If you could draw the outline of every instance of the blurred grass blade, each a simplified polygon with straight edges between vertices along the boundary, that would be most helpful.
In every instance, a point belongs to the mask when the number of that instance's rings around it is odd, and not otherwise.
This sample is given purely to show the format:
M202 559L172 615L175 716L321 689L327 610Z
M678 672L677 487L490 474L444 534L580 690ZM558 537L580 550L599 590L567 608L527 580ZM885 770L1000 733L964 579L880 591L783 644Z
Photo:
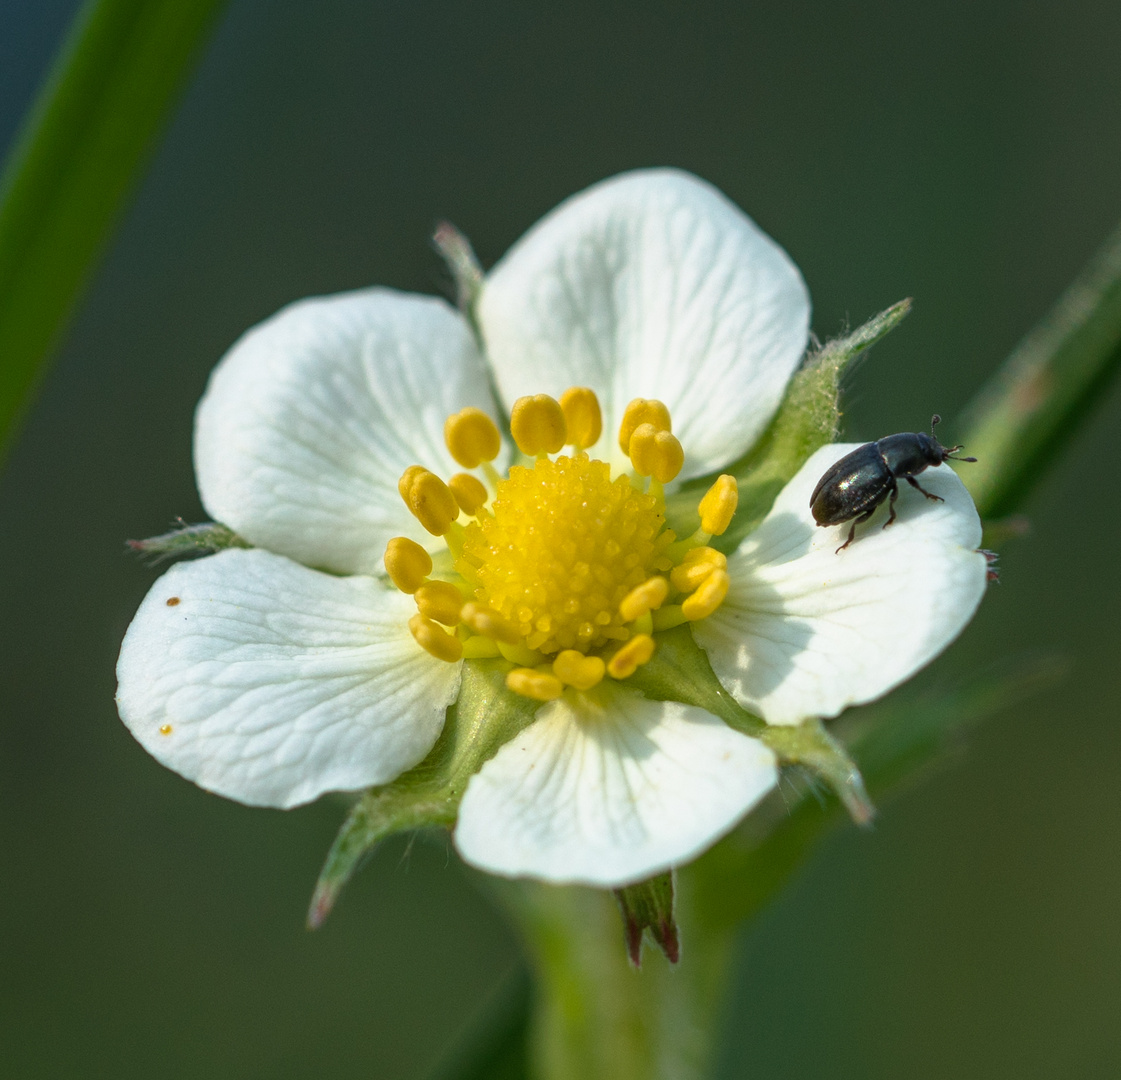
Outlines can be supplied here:
M1121 364L1121 231L1119 227L1045 318L1032 329L984 388L970 408L962 426L966 452L979 458L978 464L960 472L983 518L999 518L1015 511L1082 418L1102 396Z
M0 178L0 456L10 447L13 430L66 323L94 263L108 236L191 67L202 42L224 4L222 0L92 0L82 8L22 128Z

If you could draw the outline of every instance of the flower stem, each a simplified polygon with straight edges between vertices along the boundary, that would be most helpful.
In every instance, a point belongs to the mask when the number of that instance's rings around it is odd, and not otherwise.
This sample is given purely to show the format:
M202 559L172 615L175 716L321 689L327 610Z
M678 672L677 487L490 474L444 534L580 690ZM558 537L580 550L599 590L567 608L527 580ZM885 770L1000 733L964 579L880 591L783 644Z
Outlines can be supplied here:
M0 453L7 449L14 429L65 326L80 293L196 57L200 45L222 7L224 0L90 0L81 10L24 125L0 177Z
M1121 230L1117 229L1047 315L1031 330L977 396L964 419L964 442L968 453L978 458L978 464L961 470L960 475L973 496L983 519L1003 518L1020 507L1048 464L1055 460L1062 447L1103 394L1121 366Z

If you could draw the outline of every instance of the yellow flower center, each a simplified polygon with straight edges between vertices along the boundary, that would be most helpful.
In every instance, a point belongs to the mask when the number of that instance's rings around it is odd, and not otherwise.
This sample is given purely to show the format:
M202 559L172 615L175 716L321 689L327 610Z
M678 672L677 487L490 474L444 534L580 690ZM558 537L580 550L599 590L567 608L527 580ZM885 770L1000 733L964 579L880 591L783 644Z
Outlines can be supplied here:
M673 562L664 554L674 535L664 529L663 504L652 495L637 490L624 475L612 480L608 464L580 455L540 458L530 467L515 466L498 486L491 513L467 526L462 558L475 573L475 598L516 626L527 647L549 656L565 648L587 652L631 637L618 607L630 591L658 572L669 572Z
M655 654L657 631L712 615L726 596L729 583L724 557L706 543L726 530L737 505L735 480L721 475L697 505L702 527L682 542L665 526L664 484L674 481L685 457L664 403L637 399L629 404L618 435L634 473L612 477L609 464L589 457L585 450L601 433L600 408L591 389L573 387L557 401L543 394L517 400L511 412L511 436L531 465L514 465L503 479L491 464L500 451L500 437L491 419L475 408L448 417L444 436L454 459L467 470L480 469L487 483L465 472L444 481L421 466L410 466L398 486L406 505L429 532L446 539L455 573L433 577L433 560L419 544L401 537L389 541L385 569L397 587L415 597L418 610L408 623L414 638L429 653L445 661L502 656L513 665L505 680L512 691L539 700L551 700L566 690L586 691L606 677L625 679Z

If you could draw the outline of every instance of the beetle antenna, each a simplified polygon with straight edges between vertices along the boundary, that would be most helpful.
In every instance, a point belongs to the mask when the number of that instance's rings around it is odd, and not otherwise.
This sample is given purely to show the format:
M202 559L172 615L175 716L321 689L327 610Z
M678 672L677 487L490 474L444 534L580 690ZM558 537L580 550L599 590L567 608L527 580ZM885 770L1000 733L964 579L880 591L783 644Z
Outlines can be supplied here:
M931 422L931 435L934 436L934 430L935 426L941 422L941 416L938 414L933 414Z
M974 457L951 457L964 448L963 444L959 444L951 448L945 450L945 458L957 461L970 462L976 463L978 459Z

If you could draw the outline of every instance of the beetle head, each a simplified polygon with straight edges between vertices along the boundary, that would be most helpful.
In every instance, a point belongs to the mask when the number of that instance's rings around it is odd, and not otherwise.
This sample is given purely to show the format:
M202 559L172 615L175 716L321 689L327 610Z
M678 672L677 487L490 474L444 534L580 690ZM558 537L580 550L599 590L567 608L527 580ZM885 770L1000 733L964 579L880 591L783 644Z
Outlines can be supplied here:
M931 458L931 463L937 465L947 460L951 460L967 462L977 462L976 457L955 457L955 455L964 448L962 444L947 448L940 443L934 433L934 428L941 420L940 414L934 414L931 421L931 432L929 436L920 434L924 444L924 448Z

